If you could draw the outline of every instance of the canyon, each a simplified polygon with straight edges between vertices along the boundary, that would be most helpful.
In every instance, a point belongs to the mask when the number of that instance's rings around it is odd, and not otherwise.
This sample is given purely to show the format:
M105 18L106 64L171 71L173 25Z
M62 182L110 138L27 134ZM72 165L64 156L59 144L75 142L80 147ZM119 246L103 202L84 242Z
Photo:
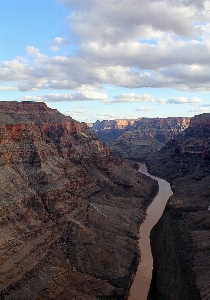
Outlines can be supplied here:
M117 119L115 120L107 120L99 121L99 120L94 123L88 123L88 125L93 132L99 137L99 139L109 144L111 142L115 140L123 134L127 129L131 128L133 124L138 120L134 119Z
M150 173L161 178L164 178L170 182L173 194L168 201L161 218L152 230L151 235L151 246L154 260L152 282L149 293L148 300L189 300L210 299L210 265L209 261L210 255L210 188L210 114L206 113L190 118L141 119L134 122L134 124L119 137L110 143L110 147L114 153L124 158L136 161L146 161Z
M148 299L153 300L165 299L170 300L175 299L184 300L188 300L210 299L210 237L210 171L210 114L203 114L191 118L189 127L166 144L160 151L149 158L147 162L150 172L159 176L166 178L171 184L173 195L169 200L162 216L156 226L152 229L151 238L151 243L154 260L154 266L152 283Z
M53 299L57 300L72 299L125 299L141 256L138 250L138 229L145 217L146 208L157 192L158 187L155 181L140 173L120 158L112 155L109 147L98 139L85 123L80 123L64 115L42 103L29 102L1 101L0 106L0 258L0 298L6 300L18 300L29 299L40 300Z
M116 124L118 120L108 121L98 121L91 126L91 130L93 130L101 140L107 142L112 150L113 154L122 157L126 159L138 161L145 161L151 153L155 152L162 147L171 139L175 138L176 135L184 130L188 127L190 122L190 118L184 117L171 117L167 118L143 118L131 121L123 120L124 127L120 129Z
M151 232L151 246L154 260L152 282L147 300L208 300L210 296L210 208L210 114L203 114L190 118L144 118L136 120L98 123L93 132L87 124L78 122L48 107L45 103L2 101L0 105L0 271L0 298L6 300L85 299L126 299L141 256L138 250L138 231L146 216L146 209L158 191L157 183L131 166L137 161L146 161L150 173L170 182L173 195L169 198L162 216ZM103 131L104 139L109 142L109 147L94 134ZM125 159L134 162L128 164Z

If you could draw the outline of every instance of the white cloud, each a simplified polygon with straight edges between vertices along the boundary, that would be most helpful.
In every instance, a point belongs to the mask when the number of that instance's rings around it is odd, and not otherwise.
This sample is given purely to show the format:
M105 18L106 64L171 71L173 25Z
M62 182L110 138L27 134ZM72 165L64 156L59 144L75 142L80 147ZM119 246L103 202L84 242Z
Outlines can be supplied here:
M81 122L85 122L85 121L87 122L90 117L90 116L87 115L84 110L67 110L69 111L65 111L64 114L67 116L69 116L76 120Z
M40 49L38 48L33 47L35 46L27 46L26 49L26 53L31 56L36 56L40 53Z
M71 115L72 113L75 114L79 114L84 113L84 110L72 110L74 111L70 110L68 111L66 111L65 114Z
M155 109L151 107L140 107L134 110L139 111L152 111Z
M0 91L14 91L18 90L18 87L16 86L0 86Z
M136 119L140 118L140 116L132 114L120 115L121 114L109 113L99 113L98 115L97 113L95 120L107 120L124 119Z
M200 107L210 107L210 103L205 103L207 104L204 104Z
M51 43L54 45L49 48L54 52L58 51L62 45L69 45L70 43L68 39L60 37L56 37Z
M66 94L56 93L52 93L42 96L24 96L19 98L18 100L21 101L28 101L26 100L33 101L53 102L59 102L63 101L67 102L84 101L89 101L100 100L104 102L110 101L109 100L108 95L104 93L102 93L91 91L78 91L80 92L64 93Z
M163 98L159 98L158 100L157 98L157 102L162 105L166 104L167 100Z
M189 36L193 30L193 20L196 19L196 11L194 3L185 5L184 2L179 2L179 6L177 3L168 1L154 1L142 0L140 6L138 0L127 1L125 0L117 1L113 0L103 1L78 1L76 5L74 0L69 0L67 1L59 1L66 4L69 8L74 10L69 17L69 22L75 36L82 40L96 40L96 39L102 43L117 43L120 41L130 41L130 40L144 35L148 28L153 29L153 31L173 31L180 35L184 35Z
M178 64L172 67L165 67L155 70L150 71L130 68L119 64L106 65L106 62L92 62L79 57L61 57L63 56L47 57L41 55L35 58L35 62L23 63L17 60L9 61L4 61L0 70L0 81L10 83L14 82L20 91L25 91L45 89L70 90L78 90L91 89L93 90L103 84L111 84L120 87L134 88L149 87L155 88L158 87L171 87L183 90L200 90L206 91L210 90L209 79L210 69L210 65L202 66L198 64L187 65L183 64Z
M77 105L73 106L75 108L82 108L87 109L88 108L92 108L92 106L85 106L81 105L83 106Z
M128 94L124 93L118 96L114 97L114 99L110 102L115 103L123 103L140 102L154 102L154 96L150 95L149 95L145 93L142 95L136 94L132 92L133 93Z
M199 98L195 97L190 98L182 97L172 97L171 99L167 100L167 103L172 104L194 104L201 103L204 101Z
M69 16L68 20L71 40L57 36L52 42L51 50L56 51L63 45L69 44L73 41L77 42L75 54L49 57L41 53L40 49L33 46L26 46L26 59L22 58L2 62L0 69L0 80L6 84L0 88L7 90L6 85L14 86L21 91L35 91L43 89L66 90L94 90L104 84L111 84L116 87L135 88L149 87L154 88L173 88L185 90L210 91L209 79L210 69L210 18L209 1L185 0L142 0L140 5L138 0L108 0L104 1L92 0L56 0L69 8ZM107 103L130 102L150 102L151 99L143 100L142 96L120 95L111 100L106 97L102 99L98 96L89 96L82 94L75 94L75 99L85 100L99 97L98 99ZM50 96L51 101L66 101L54 96ZM71 95L66 95L67 101L72 101Z
M88 91L81 91L62 94L60 93L51 93L46 95L36 96L24 96L17 99L20 101L37 101L50 102L59 102L63 101L67 102L86 101L94 101L96 100L104 102L106 104L122 103L141 102L154 102L154 96L145 93L141 95L133 93L128 94L124 93L111 99L109 99L108 95L105 93L103 93L95 91L91 91L87 90Z
M188 112L199 113L210 112L210 108L205 107L201 106L201 107L193 109L188 110Z

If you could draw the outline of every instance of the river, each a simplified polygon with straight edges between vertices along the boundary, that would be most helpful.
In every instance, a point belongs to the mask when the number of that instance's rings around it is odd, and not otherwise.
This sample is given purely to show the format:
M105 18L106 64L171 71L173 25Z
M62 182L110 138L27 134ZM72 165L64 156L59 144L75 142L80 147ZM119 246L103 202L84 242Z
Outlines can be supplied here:
M147 215L143 223L141 224L139 232L140 239L139 240L139 246L141 253L141 261L139 265L132 285L130 291L130 295L128 300L146 300L148 295L149 290L152 276L153 261L150 244L150 232L151 230L160 218L162 214L168 199L173 193L170 187L169 182L160 178L153 176L148 173L147 168L145 164L141 163L139 166L139 171L144 174L149 176L154 179L158 181L159 187L159 191L153 201L150 205L147 210Z

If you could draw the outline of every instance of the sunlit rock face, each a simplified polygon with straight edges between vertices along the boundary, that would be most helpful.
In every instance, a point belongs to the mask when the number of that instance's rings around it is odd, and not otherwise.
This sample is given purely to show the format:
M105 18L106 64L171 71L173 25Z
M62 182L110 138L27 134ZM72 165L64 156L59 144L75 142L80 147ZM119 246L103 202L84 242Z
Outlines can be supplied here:
M190 118L180 117L172 117L168 118L144 118L135 121L133 125L126 129L125 132L111 143L110 146L113 152L114 153L125 158L135 160L145 161L149 155L164 146L165 143L171 139L176 137L176 135L184 130L188 127L190 122Z
M127 130L132 127L132 125L138 120L132 119L118 119L114 120L109 120L97 121L94 123L88 124L92 132L93 131L99 138L99 139L109 144L110 143L115 140L119 137Z
M123 299L127 292L139 258L137 243L138 227L145 215L145 208L152 199L157 190L157 185L151 180L137 172L120 159L111 155L109 148L93 134L85 123L80 123L49 108L44 103L24 102L0 102L0 258L0 283L1 299L34 299L38 300L53 299L97 299L101 297L112 297L111 299Z
M170 141L155 155L148 162L150 171L162 177L167 178L171 183L174 194L170 199L162 217L152 232L152 247L154 259L154 274L149 299L155 300L164 299L173 300L171 299L188 300L210 299L210 290L209 286L210 270L210 210L209 212L210 201L210 114L203 114L190 119L190 126L174 139Z

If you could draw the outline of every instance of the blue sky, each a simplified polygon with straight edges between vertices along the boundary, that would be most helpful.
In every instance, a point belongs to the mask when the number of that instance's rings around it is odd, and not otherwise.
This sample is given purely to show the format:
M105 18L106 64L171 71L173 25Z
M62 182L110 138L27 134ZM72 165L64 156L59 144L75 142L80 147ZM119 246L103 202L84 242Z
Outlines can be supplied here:
M182 116L191 116L205 112L210 112L210 1L202 0L140 0L38 0L0 0L0 100L20 100L45 101L50 107L55 108L79 121L92 122L103 119L153 117Z

